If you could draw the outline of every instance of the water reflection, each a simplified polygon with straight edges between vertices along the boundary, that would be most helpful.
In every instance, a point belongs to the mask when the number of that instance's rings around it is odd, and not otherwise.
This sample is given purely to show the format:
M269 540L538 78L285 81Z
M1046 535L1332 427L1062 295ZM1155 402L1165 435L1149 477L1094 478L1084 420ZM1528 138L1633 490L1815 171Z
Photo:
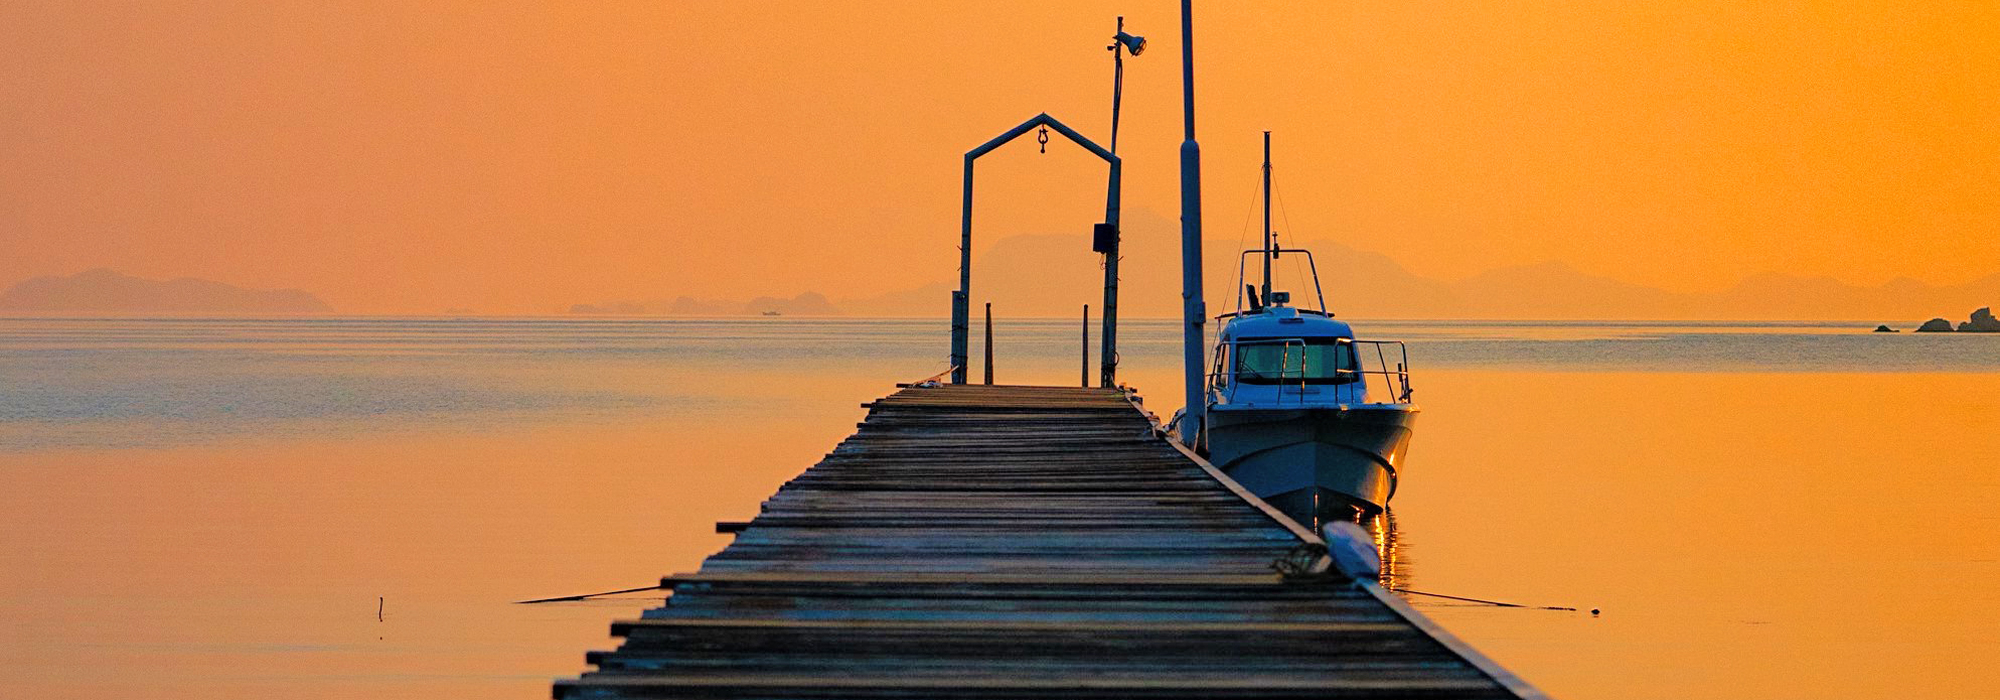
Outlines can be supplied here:
M1407 557L1406 533L1400 529L1393 508L1386 508L1380 513L1363 519L1359 522L1372 538L1381 564L1379 581L1385 588L1398 589L1410 587L1412 577L1411 565Z

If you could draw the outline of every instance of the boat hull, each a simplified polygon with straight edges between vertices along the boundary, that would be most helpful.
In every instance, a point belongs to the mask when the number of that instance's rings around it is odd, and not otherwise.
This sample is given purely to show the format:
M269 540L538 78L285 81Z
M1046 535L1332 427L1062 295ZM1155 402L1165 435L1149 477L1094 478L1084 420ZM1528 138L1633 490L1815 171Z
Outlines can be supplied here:
M1212 406L1208 412L1204 444L1210 461L1247 489L1300 522L1315 527L1339 518L1348 520L1382 511L1394 495L1418 409L1409 403L1339 407L1283 408Z

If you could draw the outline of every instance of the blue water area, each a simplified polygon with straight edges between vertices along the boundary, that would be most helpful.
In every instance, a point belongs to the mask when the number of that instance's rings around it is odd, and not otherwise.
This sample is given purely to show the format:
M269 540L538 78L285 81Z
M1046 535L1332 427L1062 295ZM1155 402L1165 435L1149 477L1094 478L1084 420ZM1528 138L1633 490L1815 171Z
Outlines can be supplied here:
M797 380L817 374L868 373L884 382L916 380L946 369L948 323L941 320L761 318L738 319L414 318L0 319L0 450L161 445L235 437L508 425L540 421L583 421L648 412L703 411L784 400ZM1408 340L1412 369L1463 367L1547 371L1652 371L1987 372L2000 370L2000 336L1873 334L1866 323L1513 322L1356 320L1362 337ZM996 333L1004 366L1052 384L1076 375L1081 330L1074 320L1000 321ZM1150 318L1121 325L1123 368L1170 373L1180 362L1178 323Z

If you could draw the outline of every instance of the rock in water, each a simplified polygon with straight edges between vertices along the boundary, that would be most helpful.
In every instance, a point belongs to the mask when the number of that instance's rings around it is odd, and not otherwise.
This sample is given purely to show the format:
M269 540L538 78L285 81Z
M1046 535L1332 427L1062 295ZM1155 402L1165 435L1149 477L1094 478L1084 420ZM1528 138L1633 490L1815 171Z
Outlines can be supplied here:
M1878 333L1895 333L1899 331L1886 325L1878 325L1873 332Z
M1968 322L1960 324L1957 330L1963 332L2000 332L2000 319L1996 319L1990 307L1985 307L1977 310L1972 313Z
M1952 324L1944 319L1940 318L1934 318L1922 324L1915 332L1950 332L1954 330Z

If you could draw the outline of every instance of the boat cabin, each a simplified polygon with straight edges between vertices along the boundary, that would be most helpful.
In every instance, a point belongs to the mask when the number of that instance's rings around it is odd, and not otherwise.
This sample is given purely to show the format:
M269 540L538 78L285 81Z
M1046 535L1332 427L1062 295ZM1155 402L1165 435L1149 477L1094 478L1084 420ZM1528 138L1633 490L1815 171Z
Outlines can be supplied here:
M1276 405L1353 404L1369 402L1367 388L1356 353L1354 335L1348 323L1330 318L1322 311L1302 310L1290 305L1287 293L1273 292L1268 305L1255 305L1251 310L1227 315L1218 344L1215 370L1210 378L1211 398L1214 405Z

